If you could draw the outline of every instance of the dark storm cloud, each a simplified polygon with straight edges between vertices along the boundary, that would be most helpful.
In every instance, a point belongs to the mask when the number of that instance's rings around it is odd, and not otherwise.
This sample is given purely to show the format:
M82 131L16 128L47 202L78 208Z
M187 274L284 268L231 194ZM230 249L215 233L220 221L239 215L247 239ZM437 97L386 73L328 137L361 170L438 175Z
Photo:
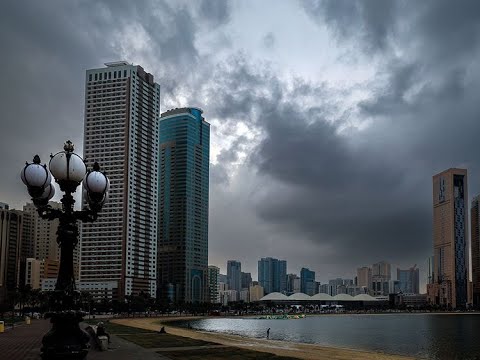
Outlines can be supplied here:
M315 21L321 23L325 22L331 26L336 36L341 40L349 39L353 36L360 36L363 43L369 51L384 50L388 45L389 39L394 31L397 19L395 15L399 2L395 1L371 0L360 1L338 0L318 0L316 1L304 0L302 4L306 12Z

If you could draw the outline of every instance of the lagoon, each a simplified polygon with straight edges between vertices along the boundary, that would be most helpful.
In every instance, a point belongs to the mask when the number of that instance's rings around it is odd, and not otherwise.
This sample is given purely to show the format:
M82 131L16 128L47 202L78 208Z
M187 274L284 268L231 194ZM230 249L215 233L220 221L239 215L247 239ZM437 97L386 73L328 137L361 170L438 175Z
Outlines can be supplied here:
M326 346L381 352L391 354L405 355L434 360L480 360L480 314L457 313L459 314L405 314L345 315L328 315L308 316L304 319L278 320L264 320L249 318L211 318L179 322L175 324L186 327L189 325L195 329L213 332L218 332L256 338L266 337L266 330L270 327L270 339L315 344Z

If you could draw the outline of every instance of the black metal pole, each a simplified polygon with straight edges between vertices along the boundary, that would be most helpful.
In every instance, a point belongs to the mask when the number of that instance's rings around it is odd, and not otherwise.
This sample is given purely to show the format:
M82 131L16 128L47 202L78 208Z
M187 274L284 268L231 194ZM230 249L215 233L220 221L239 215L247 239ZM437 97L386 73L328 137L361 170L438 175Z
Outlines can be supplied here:
M42 359L46 360L69 359L84 359L88 353L89 343L89 338L87 334L79 328L79 324L83 318L83 314L77 310L76 298L77 298L74 274L73 252L78 240L78 230L77 221L73 210L74 200L70 191L67 190L61 201L63 205L63 210L59 215L59 224L57 232L57 241L60 247L61 251L59 272L55 289L56 296L54 302L54 307L57 311L48 315L51 317L52 328L44 337L42 341Z

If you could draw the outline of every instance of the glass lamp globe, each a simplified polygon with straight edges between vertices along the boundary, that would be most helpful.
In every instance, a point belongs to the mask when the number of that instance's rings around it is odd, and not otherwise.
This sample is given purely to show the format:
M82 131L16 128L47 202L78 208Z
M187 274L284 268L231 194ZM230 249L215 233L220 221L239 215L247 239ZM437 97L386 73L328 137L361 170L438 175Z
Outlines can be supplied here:
M44 188L50 184L51 180L51 175L46 166L40 164L40 159L37 154L34 158L33 163L27 163L25 167L21 170L21 178L23 182L27 187L36 188Z
M51 183L45 187L44 191L40 197L39 198L39 199L48 201L53 198L53 197L55 194L55 187Z
M98 163L95 162L93 171L88 172L85 178L84 185L87 191L91 194L100 194L102 195L108 190L109 184L108 178L101 172L100 173Z
M74 153L64 152L59 152L52 157L49 163L49 167L52 174L58 182L63 181L71 181L76 183L80 183L85 176L86 172L86 167L84 163L82 158L78 155Z

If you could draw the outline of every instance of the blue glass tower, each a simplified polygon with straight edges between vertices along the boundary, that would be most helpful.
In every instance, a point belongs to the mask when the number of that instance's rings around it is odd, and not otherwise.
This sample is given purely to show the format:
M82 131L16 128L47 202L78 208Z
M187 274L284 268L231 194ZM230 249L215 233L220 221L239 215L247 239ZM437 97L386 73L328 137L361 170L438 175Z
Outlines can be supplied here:
M287 278L286 271L287 265L286 260L280 260L273 258L268 257L266 258L262 258L258 262L258 280L260 284L264 289L265 294L276 292L286 293L287 289L287 284L286 282Z
M315 272L311 271L307 268L302 268L301 271L301 292L311 296L315 295L315 289L316 285L315 278Z
M158 264L158 294L160 299L171 302L208 302L208 222L209 180L209 138L210 126L202 116L202 110L195 108L180 108L168 111L162 114L160 119L159 184Z

